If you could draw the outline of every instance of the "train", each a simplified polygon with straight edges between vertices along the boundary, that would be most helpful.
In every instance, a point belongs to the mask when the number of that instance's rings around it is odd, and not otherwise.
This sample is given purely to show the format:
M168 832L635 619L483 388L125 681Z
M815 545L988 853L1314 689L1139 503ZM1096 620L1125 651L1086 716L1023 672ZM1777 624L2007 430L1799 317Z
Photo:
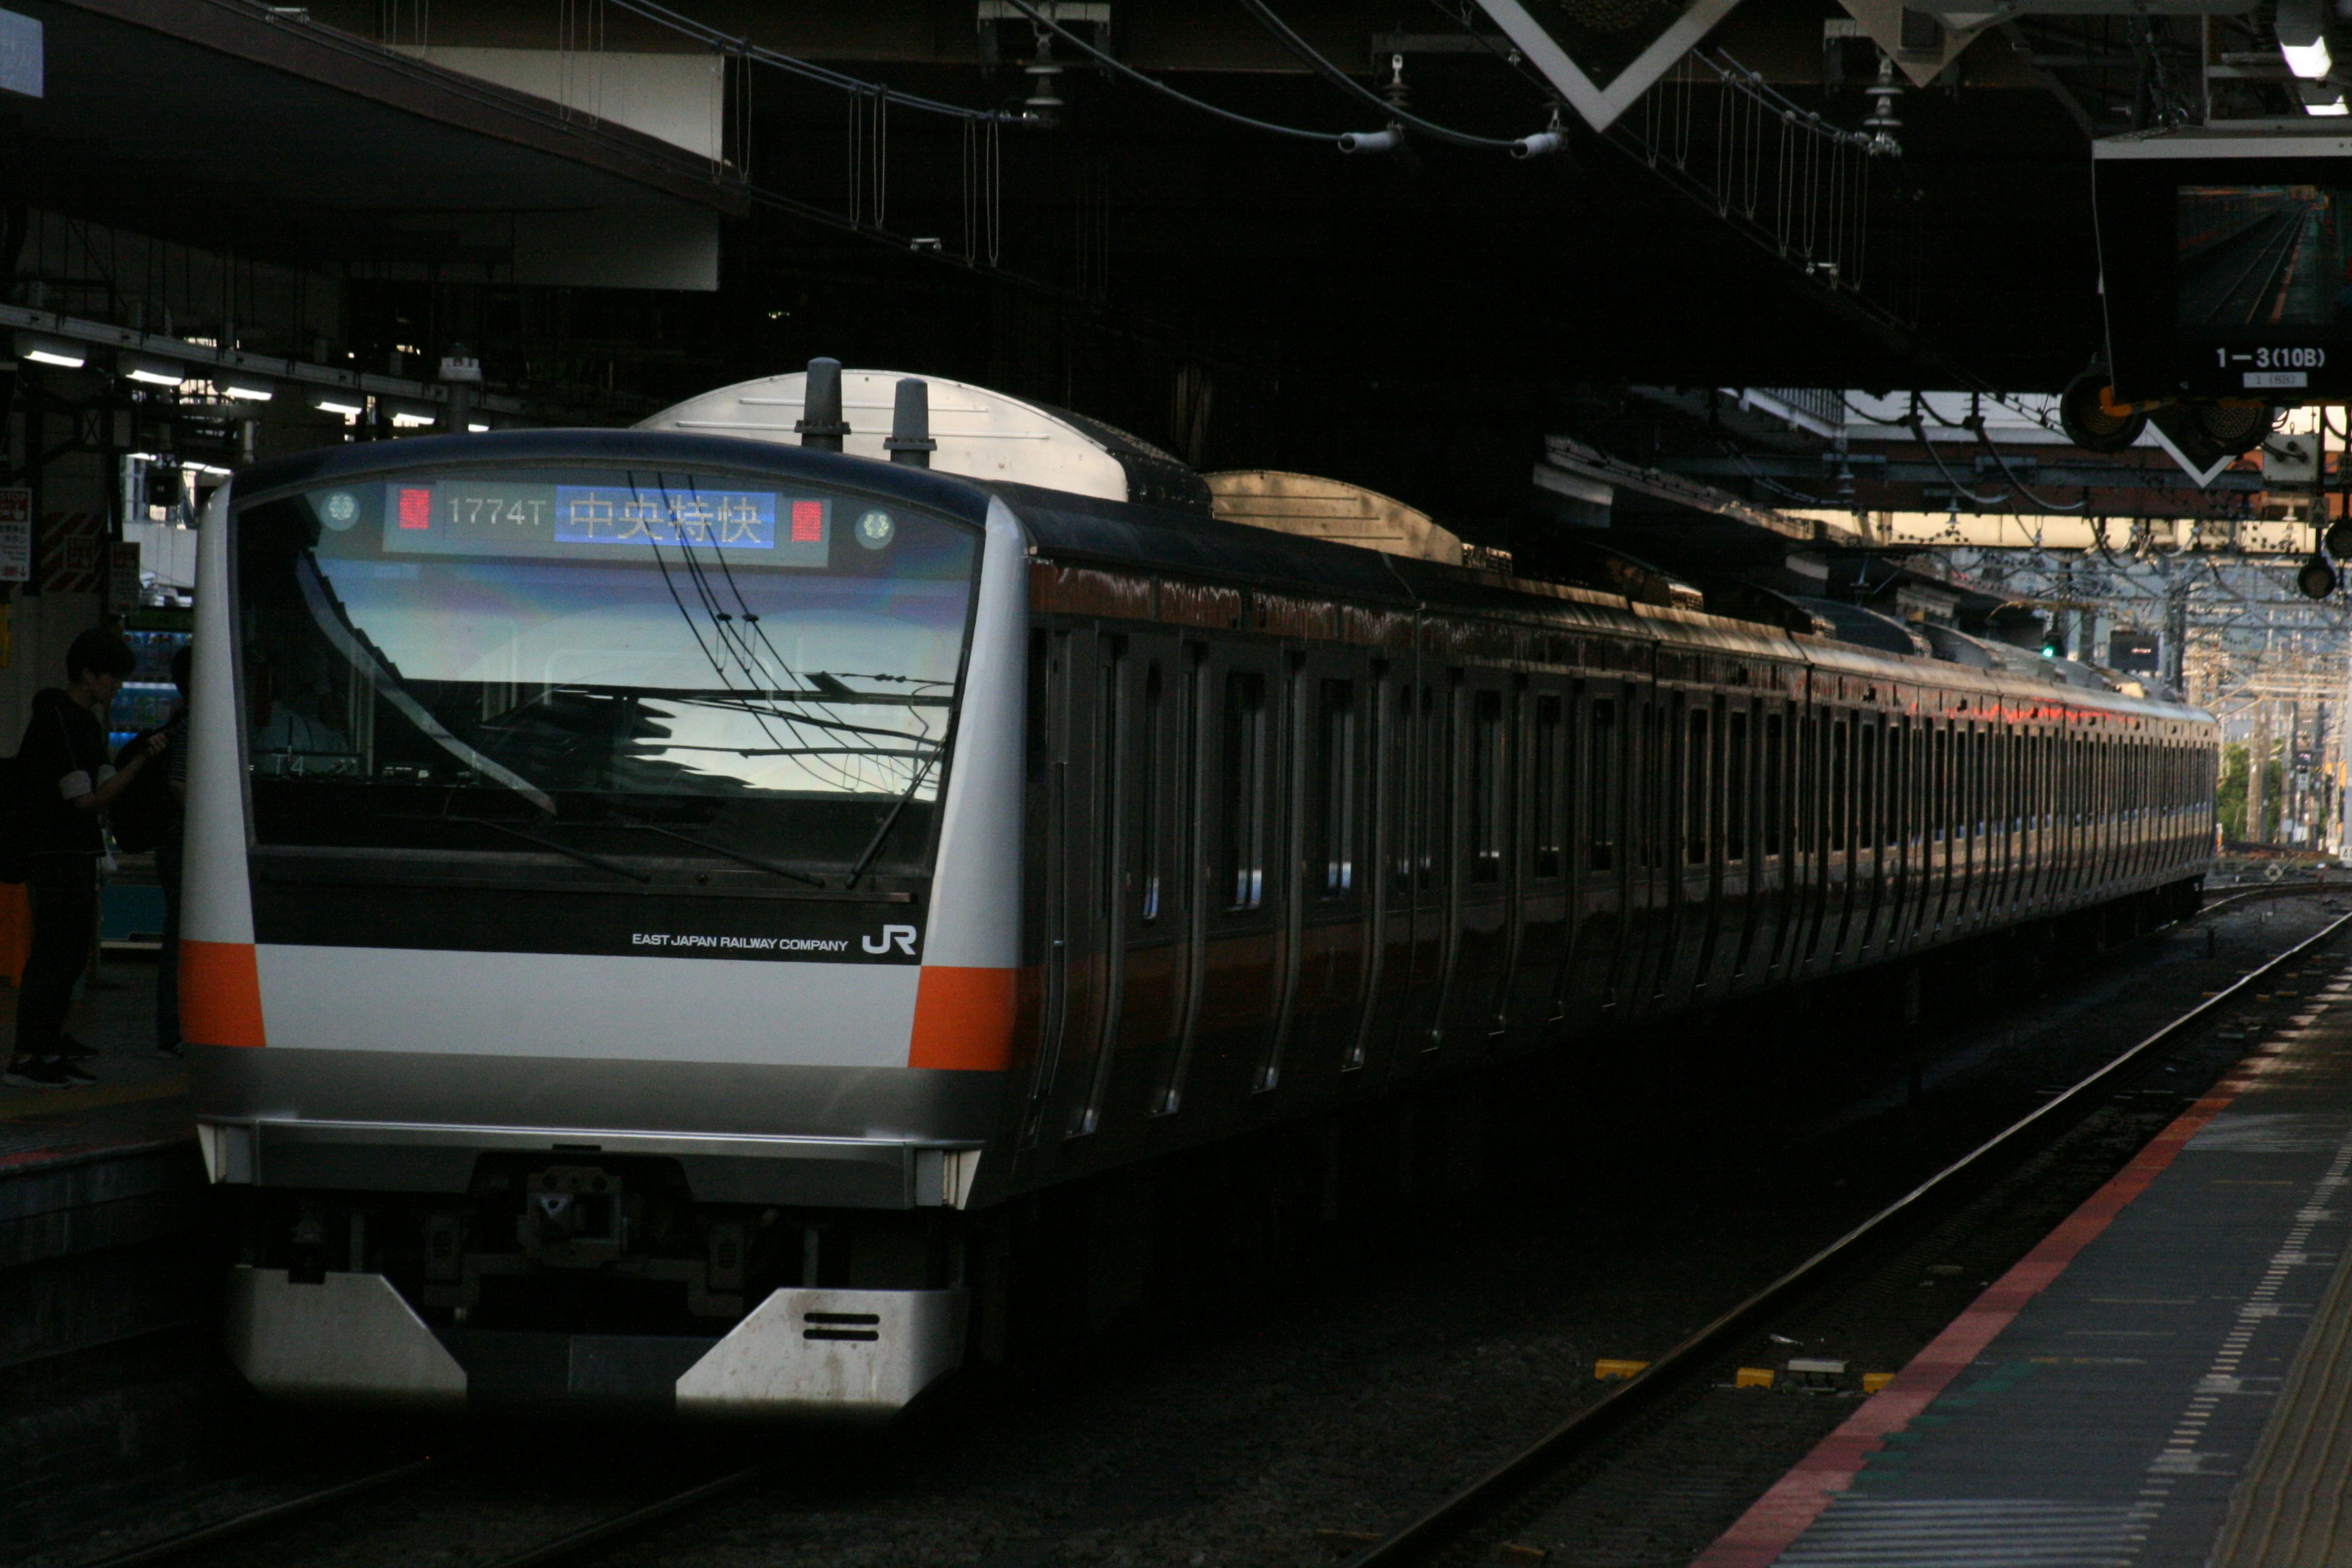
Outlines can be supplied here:
M1655 1016L1763 995L2064 916L2157 922L2194 909L2213 846L2216 726L2177 701L1912 657L1528 576L1383 497L1294 475L1207 476L1106 425L971 384L820 365L698 396L633 429L511 431L341 446L252 465L215 495L200 535L181 993L202 1156L238 1214L226 1330L236 1365L268 1396L433 1408L611 1409L662 1415L886 1421L964 1361L997 1291L980 1236L1018 1203Z

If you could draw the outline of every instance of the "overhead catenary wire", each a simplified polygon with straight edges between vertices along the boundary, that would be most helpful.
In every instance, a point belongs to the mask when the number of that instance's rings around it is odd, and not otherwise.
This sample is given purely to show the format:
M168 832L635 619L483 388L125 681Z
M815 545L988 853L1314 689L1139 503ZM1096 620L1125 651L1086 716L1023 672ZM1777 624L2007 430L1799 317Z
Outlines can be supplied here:
M1262 0L1238 0L1242 6L1298 58L1331 84L1393 121L1440 142L1477 150L1519 152L1521 139L1497 139L1457 131L1420 117L1363 86L1313 47Z
M651 0L609 0L610 4L714 47L837 89L877 99L910 109L962 120L999 123L1034 123L1034 117L950 103L859 79L751 42L750 38L728 34Z
M1024 0L1005 0L1037 26L1075 47L1118 76L1213 117L1256 131L1297 140L1319 142L1337 146L1343 133L1310 130L1261 120L1194 97L1129 66L1064 27Z

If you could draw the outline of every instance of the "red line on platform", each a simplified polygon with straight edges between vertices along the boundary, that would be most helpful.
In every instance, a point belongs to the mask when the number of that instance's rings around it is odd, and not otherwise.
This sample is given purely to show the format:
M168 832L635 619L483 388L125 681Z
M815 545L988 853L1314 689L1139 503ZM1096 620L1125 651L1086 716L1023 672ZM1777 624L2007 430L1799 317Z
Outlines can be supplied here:
M2130 1163L1981 1295L1882 1389L1812 1450L1691 1564L1691 1568L1766 1568L1798 1540L1890 1436L1904 1430L2017 1316L2169 1165L2187 1142L2260 1075L2260 1064L2242 1064L2166 1127Z

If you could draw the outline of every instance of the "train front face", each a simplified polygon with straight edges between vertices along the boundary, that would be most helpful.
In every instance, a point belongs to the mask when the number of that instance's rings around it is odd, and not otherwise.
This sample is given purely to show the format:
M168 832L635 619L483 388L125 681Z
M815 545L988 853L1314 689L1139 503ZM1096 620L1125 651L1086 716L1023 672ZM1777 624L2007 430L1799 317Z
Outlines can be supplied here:
M213 1180L238 1189L244 1236L228 1311L231 1352L257 1386L282 1397L436 1404L610 1404L687 1413L887 1415L960 1358L963 1315L953 1211L969 1193L995 1112L1011 1037L1018 902L1022 540L1003 505L957 480L795 449L629 432L546 432L349 447L242 474L201 542L182 1005L204 1152Z

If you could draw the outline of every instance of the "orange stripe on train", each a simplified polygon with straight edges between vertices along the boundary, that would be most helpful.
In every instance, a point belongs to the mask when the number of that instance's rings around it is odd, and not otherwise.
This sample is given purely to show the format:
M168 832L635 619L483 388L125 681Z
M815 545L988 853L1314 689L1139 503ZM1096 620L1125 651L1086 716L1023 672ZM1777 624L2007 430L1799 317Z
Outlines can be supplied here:
M1015 1011L1015 971L1008 968L925 966L921 970L908 1057L909 1068L971 1070L1004 1070L1010 1066Z
M228 943L183 940L180 951L179 985L182 1034L189 1042L205 1045L258 1047L266 1045L257 976L257 949L252 943Z

